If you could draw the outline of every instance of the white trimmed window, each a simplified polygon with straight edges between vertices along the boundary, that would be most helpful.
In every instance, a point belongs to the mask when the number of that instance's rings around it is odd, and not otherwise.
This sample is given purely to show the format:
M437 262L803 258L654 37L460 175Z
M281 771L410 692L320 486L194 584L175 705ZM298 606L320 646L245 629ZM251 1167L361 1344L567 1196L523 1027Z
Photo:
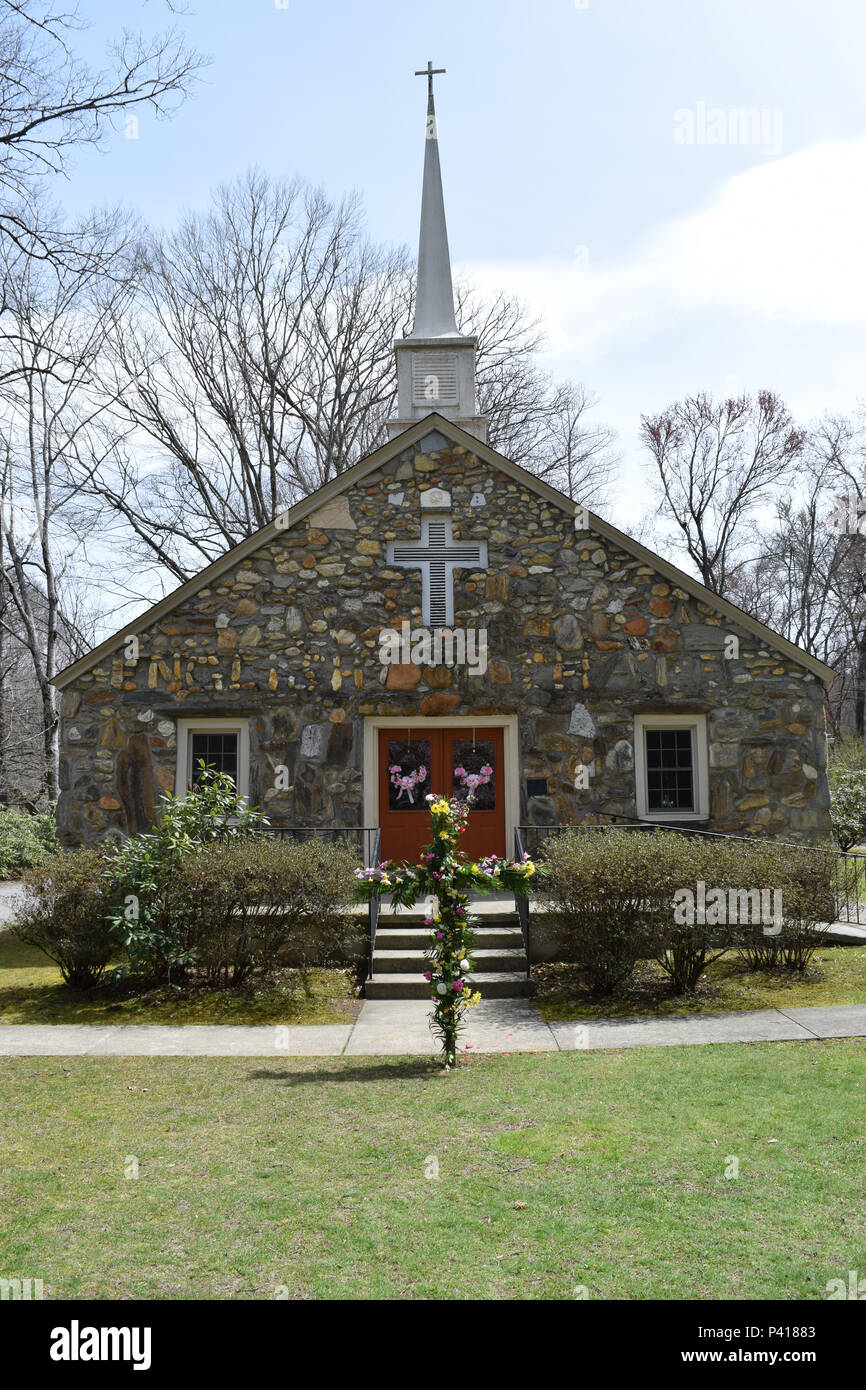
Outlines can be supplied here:
M637 815L641 820L674 821L707 819L709 815L709 797L706 719L705 714L657 714L635 715L635 763Z
M247 719L200 718L178 720L177 731L176 794L183 797L196 777L201 761L231 776L239 793L244 796L249 796L249 723Z

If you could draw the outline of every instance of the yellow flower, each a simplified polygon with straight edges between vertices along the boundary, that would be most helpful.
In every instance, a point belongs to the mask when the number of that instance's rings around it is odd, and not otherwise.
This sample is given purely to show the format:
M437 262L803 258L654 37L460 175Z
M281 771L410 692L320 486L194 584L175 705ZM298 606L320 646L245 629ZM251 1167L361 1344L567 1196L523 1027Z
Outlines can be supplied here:
M536 867L533 862L529 862L524 865L524 871L526 876L531 877L536 871Z

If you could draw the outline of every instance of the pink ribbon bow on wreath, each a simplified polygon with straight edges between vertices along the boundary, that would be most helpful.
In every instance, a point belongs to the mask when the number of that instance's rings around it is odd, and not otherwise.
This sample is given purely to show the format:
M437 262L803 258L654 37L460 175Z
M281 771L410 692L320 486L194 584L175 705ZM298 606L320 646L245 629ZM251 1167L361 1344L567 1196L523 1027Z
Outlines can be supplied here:
M425 782L427 775L427 769L423 765L418 767L414 772L404 775L400 764L394 764L389 768L391 784L398 790L397 801L406 793L410 805L414 805L414 792L417 786Z

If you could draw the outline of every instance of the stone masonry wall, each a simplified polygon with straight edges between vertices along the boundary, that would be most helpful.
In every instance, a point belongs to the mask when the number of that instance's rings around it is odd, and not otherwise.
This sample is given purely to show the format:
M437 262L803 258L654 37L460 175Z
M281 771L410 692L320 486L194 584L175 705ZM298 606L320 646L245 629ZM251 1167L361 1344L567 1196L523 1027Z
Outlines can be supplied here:
M363 824L362 759L364 716L519 715L523 822L540 823L604 820L603 811L635 816L633 714L651 710L707 712L712 829L813 840L829 831L820 680L606 540L590 532L576 533L572 519L536 492L435 434L417 451L408 449L291 529L284 531L162 620L138 629L139 659L125 662L122 651L80 677L62 696L62 789L58 821L67 844L131 833L151 825L160 795L174 787L177 718L209 714L249 716L251 742L251 796L277 824ZM433 485L451 490L454 537L488 542L488 570L455 574L455 625L488 629L489 667L483 678L458 667L379 666L379 634L382 627L421 623L421 572L387 567L386 542L420 538L420 493ZM526 800L526 778L548 778L548 796ZM572 783L579 764L591 767L590 787L576 792ZM287 766L289 789L276 790L274 768ZM739 658L725 659L725 638L739 637Z

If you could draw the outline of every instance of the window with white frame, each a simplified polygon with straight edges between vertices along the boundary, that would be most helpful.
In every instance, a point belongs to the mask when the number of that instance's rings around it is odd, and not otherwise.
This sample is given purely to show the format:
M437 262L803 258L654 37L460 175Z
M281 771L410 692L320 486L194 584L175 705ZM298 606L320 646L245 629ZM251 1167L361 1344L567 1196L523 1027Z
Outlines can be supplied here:
M709 816L709 792L707 767L706 716L702 714L656 714L635 715L635 763L637 815L642 819L678 821L704 819Z
M183 797L199 776L201 762L231 776L239 793L244 796L249 795L249 725L247 719L204 718L178 720L177 736L176 794Z

